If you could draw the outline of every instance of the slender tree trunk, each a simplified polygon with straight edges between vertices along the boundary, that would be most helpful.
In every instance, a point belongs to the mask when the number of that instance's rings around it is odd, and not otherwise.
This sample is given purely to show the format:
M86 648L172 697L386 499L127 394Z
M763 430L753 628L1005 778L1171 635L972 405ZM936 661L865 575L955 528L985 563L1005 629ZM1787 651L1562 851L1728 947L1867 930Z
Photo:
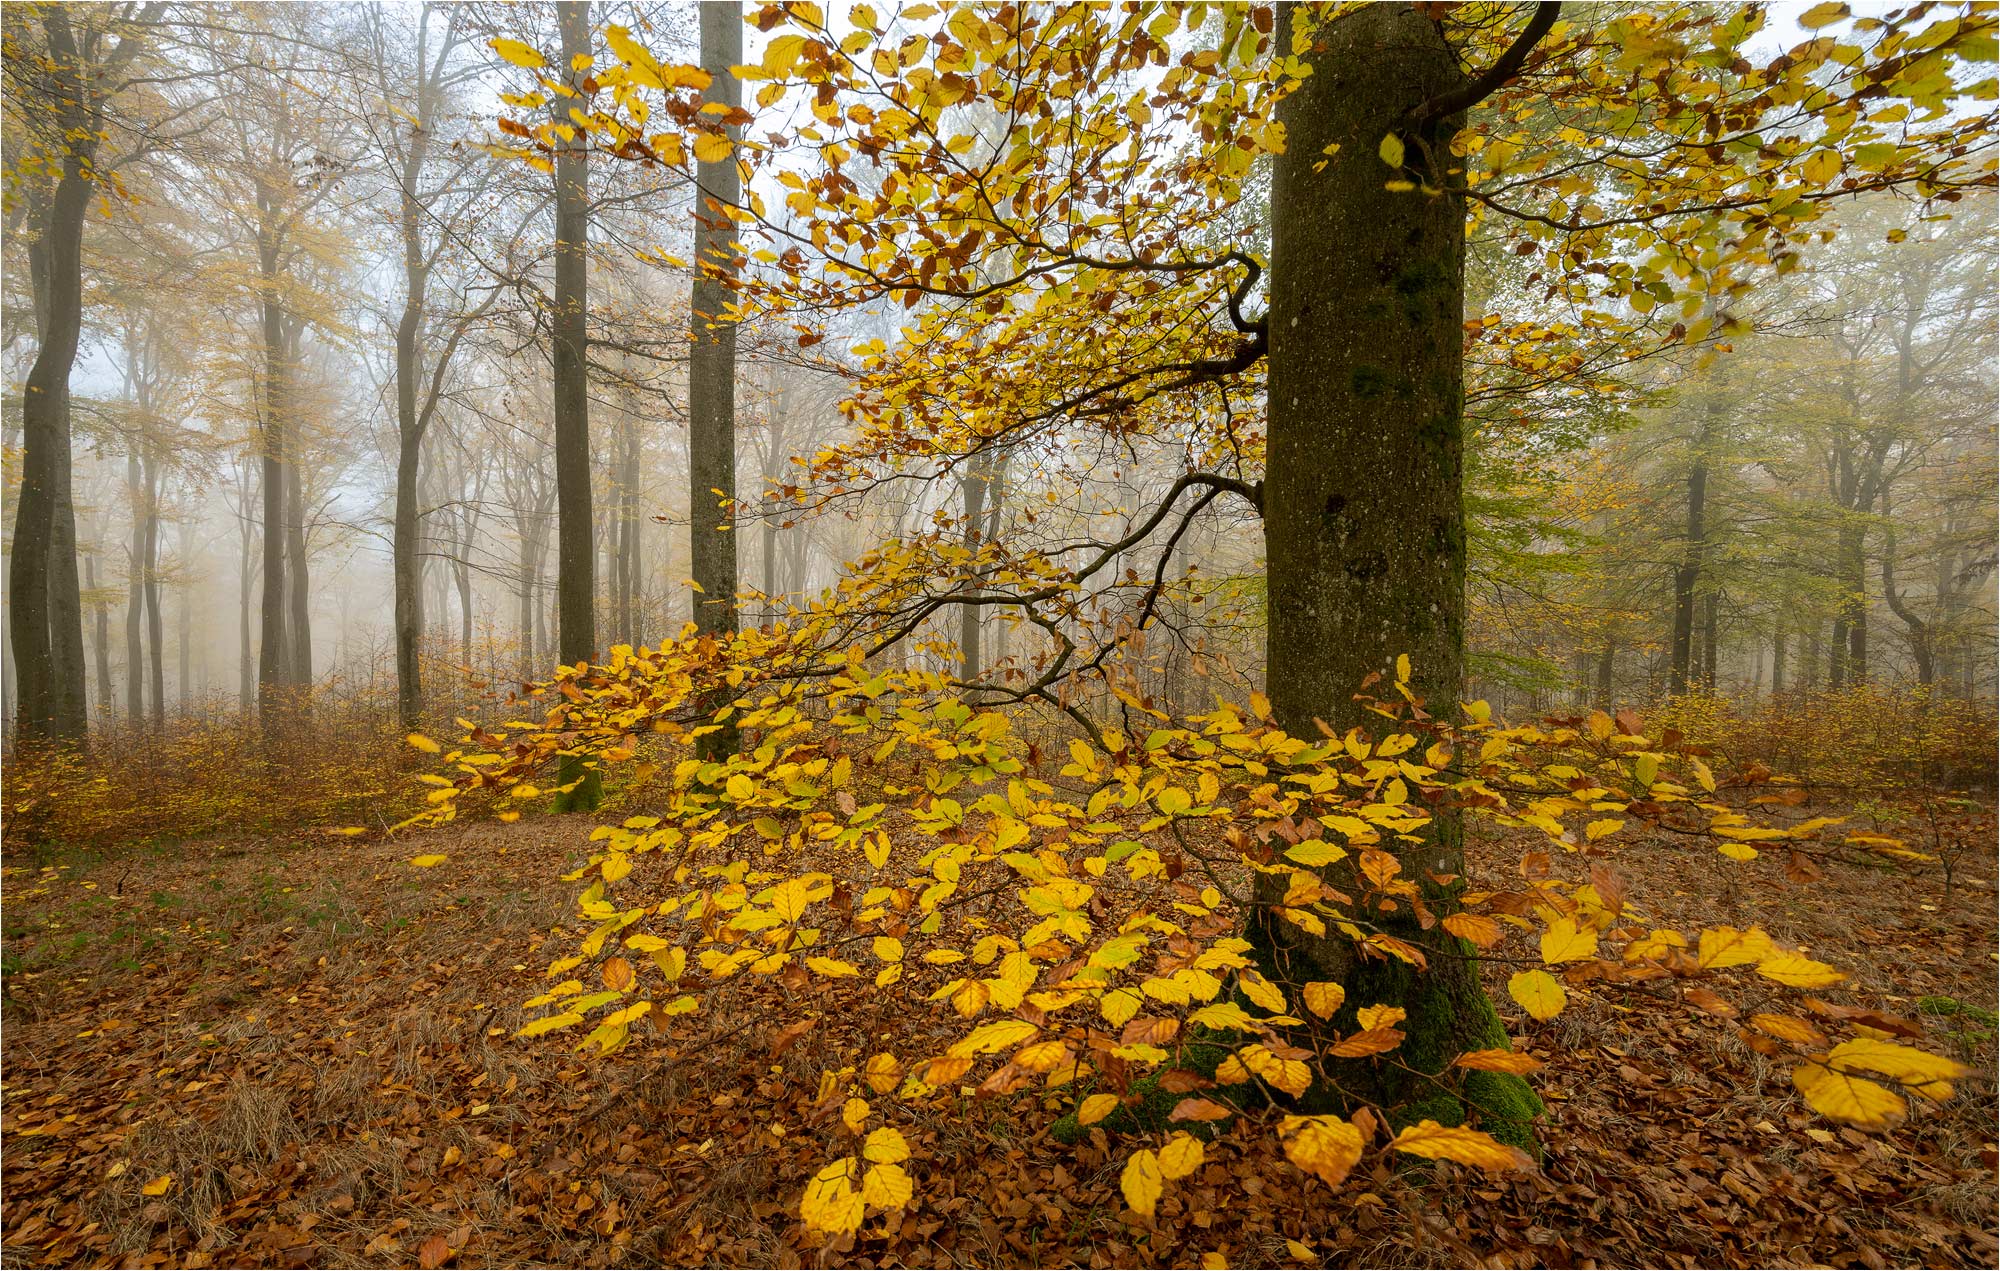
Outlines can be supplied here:
M1597 658L1596 675L1596 704L1607 711L1614 709L1614 684L1616 643L1607 639Z
M258 674L258 705L267 716L280 707L292 669L287 610L286 528L290 520L288 512L287 445L289 402L283 308L278 295L278 257L269 229L260 248L261 283L265 290L262 301L261 332L265 348L265 379L262 470L262 591L260 603L260 644Z
M289 681L300 690L300 705L308 703L304 691L312 684L314 677L308 557L301 472L294 457L286 466L288 483L286 539L287 555L287 598L289 610L289 637L292 660Z
M1892 520L1885 531L1882 551L1881 574L1885 600L1893 613L1905 624L1919 684L1927 688L1937 680L1934 627L1909 607L1897 584L1897 538Z
M1704 571L1707 546L1706 505L1710 455L1719 422L1722 401L1713 384L1709 384L1687 484L1687 514L1682 563L1676 570L1674 585L1674 612L1671 645L1670 692L1675 695L1686 693L1696 672L1696 619L1698 598L1705 584Z
M1363 679L1407 652L1415 669L1412 691L1440 714L1453 710L1462 687L1467 539L1463 506L1463 293L1466 209L1458 196L1388 191L1378 147L1419 105L1463 83L1457 57L1434 23L1408 4L1384 3L1352 10L1312 31L1312 74L1280 107L1288 144L1272 170L1267 472L1262 493L1268 574L1267 687L1277 722L1296 736L1313 738L1317 719L1339 730L1379 721L1351 700ZM1409 1010L1398 1065L1343 1064L1338 1075L1344 1095L1399 1109L1423 1100L1421 1113L1444 1121L1472 1109L1493 1134L1524 1144L1539 1103L1520 1078L1452 1070L1449 1063L1461 1050L1509 1045L1506 1032L1482 989L1467 947L1408 912L1370 914L1380 928L1427 951L1422 974L1395 958L1364 961L1338 929L1320 938L1270 915L1285 885L1260 876L1251 936L1260 966L1278 983L1329 980L1345 985L1348 999L1333 1026L1351 1031L1357 1006L1390 1002ZM1400 848L1403 877L1422 880L1432 915L1452 912L1458 888L1430 880L1463 875L1462 827L1457 816L1440 808L1424 841ZM1442 154L1463 117L1453 115L1406 143L1414 162L1426 149ZM1329 868L1333 885L1342 887L1352 860ZM1332 1090L1315 1092L1318 1103L1345 1102ZM1302 7L1286 4L1286 22L1304 20Z
M65 157L30 250L37 309L42 318L36 356L23 387L21 484L17 496L8 600L8 619L19 692L15 727L19 738L82 742L88 730L80 604L72 613L69 605L78 592L70 461L69 381L80 342L83 306L81 246L91 189L88 168L95 145L78 143ZM66 90L82 98L78 55L65 6L53 5L43 10L51 61Z
M735 271L735 227L726 210L741 199L737 160L733 154L719 162L699 164L695 235L695 273L692 285L689 387L690 569L698 590L694 600L695 623L701 632L727 638L739 629L735 515L735 323L725 315ZM742 12L739 4L731 0L700 6L701 66L713 77L704 99L734 107L741 105L741 87L729 68L742 61ZM712 759L734 752L739 743L734 723L702 738L702 754ZM728 128L731 138L741 135L737 127Z
M1710 589L1703 599L1703 622L1701 652L1701 678L1703 686L1711 694L1718 689L1719 593Z
M127 489L132 512L132 535L128 550L128 577L125 622L126 659L126 713L129 724L137 728L145 714L143 624L145 562L146 558L145 531L148 520L147 502L138 443L134 442L127 452Z
M177 626L178 686L179 708L183 718L189 713L191 702L191 632L192 628L191 607L192 580L189 567L192 559L192 541L187 525L183 522L179 538L180 582L177 588Z
M1786 683L1788 640L1787 632L1781 627L1774 633L1772 656L1772 683L1771 692L1774 697L1784 694Z
M963 524L962 543L968 555L967 569L972 570L971 556L978 551L983 528L984 506L989 484L990 461L986 454L976 454L965 466L960 480ZM967 684L976 681L983 669L981 654L982 606L965 605L960 607L960 654L959 679ZM968 592L976 597L981 590L968 578Z
M164 729L164 687L163 632L159 578L159 530L160 473L157 455L149 445L142 466L145 495L142 570L148 649L147 668L150 690L152 724L156 732Z
M97 708L101 718L109 720L113 707L110 672L108 607L100 590L96 573L96 552L84 556L85 586L90 595L93 620L93 647Z
M580 135L557 152L555 175L556 231L553 331L553 417L558 514L557 541L558 640L560 661L569 664L591 662L598 656L595 623L595 552L587 371L588 311L587 256L589 223L587 139ZM564 67L573 67L591 53L591 29L588 0L563 0L557 5ZM556 798L557 811L590 810L598 804L601 786L597 772L571 760L563 765L558 780L567 790ZM558 118L567 118L568 100L559 98L555 108ZM583 73L571 70L572 84L580 87Z
M251 595L255 580L255 560L250 512L251 472L246 464L240 488L242 496L239 524L239 665L238 692L240 709L248 713L256 700L256 659L254 655L251 610Z

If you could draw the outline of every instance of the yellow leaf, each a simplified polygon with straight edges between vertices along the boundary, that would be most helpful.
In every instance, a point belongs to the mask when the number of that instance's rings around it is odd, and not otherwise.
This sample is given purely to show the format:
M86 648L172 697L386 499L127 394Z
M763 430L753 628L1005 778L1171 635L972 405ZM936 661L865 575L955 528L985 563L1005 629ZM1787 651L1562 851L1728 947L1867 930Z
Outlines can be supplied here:
M1275 1014L1285 1014L1288 1008L1282 992L1256 970L1244 970L1239 977L1239 986L1247 998L1256 1005Z
M1007 1019L982 1026L952 1045L947 1052L954 1057L965 1057L991 1053L1021 1045L1038 1035L1040 1030L1036 1025L1023 1020Z
M858 977L860 973L859 969L847 961L817 955L807 960L808 967L819 975L830 978L849 977Z
M863 1181L863 1195L867 1204L889 1209L899 1208L907 1205L913 1197L914 1189L913 1182L902 1166L892 1163L875 1164L868 1170Z
M1359 1160L1363 1149L1363 1139L1359 1130L1347 1120L1333 1116L1287 1116L1281 1124L1279 1133L1287 1156L1301 1170L1318 1177L1331 1187L1338 1187Z
M1504 933L1497 921L1487 916L1461 912L1447 916L1441 923L1448 932L1465 940L1480 948L1487 948L1499 942Z
M1152 1151L1142 1149L1129 1159L1121 1177L1121 1190L1130 1207L1144 1217L1150 1218L1154 1215L1158 1201L1164 1190L1164 1181L1158 1159Z
M1190 1175L1200 1166L1204 1155L1202 1143L1187 1133L1177 1133L1158 1151L1158 1164L1161 1175L1168 1180L1176 1180Z
M1117 1094L1101 1093L1088 1096L1080 1104L1077 1113L1078 1124L1086 1126L1106 1118L1119 1106L1120 1098Z
M1345 995L1343 986L1333 982L1308 982L1302 989L1305 1005L1310 1012L1321 1019L1331 1018L1343 1004Z
M434 754L441 752L442 748L439 743L425 735L412 732L406 736L406 743L421 751Z
M865 1212L865 1200L853 1190L851 1182L854 1158L844 1157L822 1168L807 1185L800 1207L801 1218L809 1229L839 1234L858 1230Z
M1732 841L1719 844L1717 848L1719 853L1731 859L1742 862L1746 862L1757 858L1760 852L1746 844Z
M573 1026L584 1022L584 1017L574 1012L566 1012L531 1021L514 1035L518 1038L530 1038Z
M1031 1072L1048 1072L1063 1064L1071 1054L1069 1044L1061 1039L1033 1043L1015 1054L1012 1062L1022 1069Z
M773 78L782 78L788 76L800 58L806 43L806 37L798 34L788 34L775 37L766 44L762 61L762 69Z
M1311 1247L1297 1240L1288 1238L1285 1243L1288 1253L1299 1262L1317 1266L1320 1260Z
M1588 841L1595 841L1621 830L1625 823L1621 818L1605 818L1590 822L1586 827L1586 836Z
M1598 942L1596 931L1589 929L1580 929L1574 919L1565 917L1552 924L1541 938L1541 953L1545 963L1554 964L1585 959L1594 956Z
M1783 952L1767 957L1758 963L1757 970L1759 974L1778 983L1797 988L1818 988L1831 986L1845 979L1845 974L1824 963L1813 960L1794 952Z
M1518 1149L1501 1143L1484 1132L1465 1127L1448 1127L1431 1120L1422 1120L1402 1131L1391 1144L1399 1151L1432 1159L1446 1159L1488 1170L1527 1169L1531 1161Z
M886 1094L894 1090L901 1080L901 1067L893 1056L887 1053L878 1053L869 1060L864 1069L864 1075L871 1089L879 1094Z
M514 65L530 69L540 69L546 65L546 59L537 50L518 40L503 37L490 40L490 47L504 60Z
M1392 135L1385 137L1382 158L1392 166L1401 166L1403 153L1402 144ZM1397 683L1408 683L1411 677L1411 664L1407 654L1399 654L1396 659L1395 667ZM1395 143L1393 158L1388 148L1391 142Z
M1838 22L1850 14L1849 6L1837 0L1828 0L1828 2L1817 4L1797 15L1794 20L1805 30L1812 30Z
M1808 1062L1793 1070L1792 1081L1810 1107L1826 1117L1865 1129L1884 1129L1900 1122L1906 1111L1906 1104L1900 1096L1876 1082L1837 1071L1823 1063Z
M1381 1004L1358 1008L1357 1021L1363 1030L1389 1029L1407 1018L1407 1011L1403 1008Z
M1717 969L1757 962L1773 953L1768 935L1756 926L1741 932L1727 926L1703 930L1699 939L1697 963L1705 969Z
M878 1164L894 1164L908 1159L910 1152L904 1136L896 1128L884 1126L870 1133L865 1141L863 1152L865 1159Z
M1392 168L1400 169L1404 165L1405 149L1404 143L1395 134L1391 133L1384 136L1378 148L1378 153L1383 162ZM1407 677L1401 674L1408 666L1407 657L1399 657L1399 680L1407 683Z
M409 863L414 867L423 868L430 868L445 862L449 858L442 854L426 854L411 858Z
M142 1187L142 1193L147 1196L161 1196L166 1194L171 1188L174 1182L174 1174L170 1172L154 1179Z
M698 163L707 164L719 163L727 160L731 155L733 148L731 141L725 134L710 132L700 132L695 135L693 149Z
M1844 1070L1863 1069L1881 1074L1908 1085L1919 1086L1934 1082L1965 1077L1969 1071L1965 1064L1884 1039L1863 1037L1840 1042L1828 1055L1828 1063Z
M842 1115L843 1122L851 1132L858 1133L871 1114L872 1108L866 1100L858 1097L851 1097L844 1103Z
M1551 1020L1565 1008L1567 1000L1566 989L1552 976L1544 970L1533 970L1518 973L1510 978L1508 986L1509 995L1533 1017L1539 1021Z
M1781 1039L1807 1045L1824 1045L1825 1038L1818 1028L1799 1017L1769 1013L1757 1013L1750 1016L1750 1023L1763 1031Z
M1833 149L1822 149L1813 153L1801 166L1801 176L1809 184L1821 187L1828 185L1838 177L1842 167L1842 160L1838 151Z

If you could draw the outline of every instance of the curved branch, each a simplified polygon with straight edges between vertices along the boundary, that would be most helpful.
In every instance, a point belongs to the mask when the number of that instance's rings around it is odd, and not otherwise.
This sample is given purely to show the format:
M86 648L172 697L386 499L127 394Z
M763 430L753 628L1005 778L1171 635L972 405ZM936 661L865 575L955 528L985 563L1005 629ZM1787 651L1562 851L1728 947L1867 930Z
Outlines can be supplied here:
M1559 0L1539 0L1526 27L1502 55L1478 77L1467 80L1457 88L1423 102L1406 115L1406 127L1420 132L1433 124L1478 104L1495 93L1518 74L1528 55L1550 30L1560 15L1562 6Z

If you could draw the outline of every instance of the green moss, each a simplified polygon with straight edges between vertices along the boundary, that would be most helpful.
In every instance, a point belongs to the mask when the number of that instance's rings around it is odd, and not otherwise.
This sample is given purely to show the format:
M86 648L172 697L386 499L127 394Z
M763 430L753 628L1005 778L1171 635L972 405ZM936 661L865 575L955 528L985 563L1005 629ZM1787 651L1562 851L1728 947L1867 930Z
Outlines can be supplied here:
M1349 376L1349 387L1355 396L1364 400L1381 397L1391 385L1391 378L1380 368L1363 364L1354 367Z
M570 756L560 761L558 773L558 786L567 786L576 781L575 789L557 793L551 809L558 813L596 810L602 800L602 772L594 765L587 765L580 757Z
M1170 1127L1182 1129L1203 1139L1211 1138L1221 1123L1195 1122L1169 1123L1169 1113L1187 1095L1170 1092L1163 1087L1159 1072L1135 1082L1128 1092L1128 1101L1098 1124L1109 1133L1126 1134L1156 1132ZM1226 1045L1204 1039L1190 1042L1180 1050L1175 1066L1211 1078L1229 1053ZM1220 1086L1200 1092L1203 1097L1241 1108L1258 1093L1254 1084L1247 1083L1234 1086ZM1090 1127L1081 1125L1074 1110L1056 1121L1050 1132L1060 1143L1073 1144L1082 1140ZM1089 1091L1078 1091L1079 1102Z

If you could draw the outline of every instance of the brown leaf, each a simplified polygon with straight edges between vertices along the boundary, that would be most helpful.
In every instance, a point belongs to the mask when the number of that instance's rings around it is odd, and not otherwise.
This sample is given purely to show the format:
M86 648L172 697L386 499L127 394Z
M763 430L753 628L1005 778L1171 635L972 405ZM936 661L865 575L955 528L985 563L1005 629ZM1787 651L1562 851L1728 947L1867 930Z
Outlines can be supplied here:
M1234 1109L1205 1098L1191 1097L1180 1101L1169 1113L1169 1121L1215 1121L1224 1119L1234 1114Z
M441 1266L451 1255L451 1250L442 1234L433 1235L423 1242L419 1249L419 1265L426 1271L432 1271Z

